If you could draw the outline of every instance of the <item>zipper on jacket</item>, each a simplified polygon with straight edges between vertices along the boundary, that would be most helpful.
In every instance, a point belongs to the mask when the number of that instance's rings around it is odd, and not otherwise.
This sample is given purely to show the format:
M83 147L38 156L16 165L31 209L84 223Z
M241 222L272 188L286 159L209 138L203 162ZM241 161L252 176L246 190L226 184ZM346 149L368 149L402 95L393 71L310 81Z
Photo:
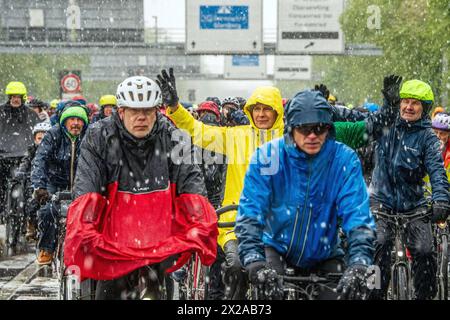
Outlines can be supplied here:
M401 131L397 147L393 150L395 153L395 157L393 162L392 160L392 167L391 165L392 170L391 170L393 178L393 184L394 190L393 194L394 198L393 204L394 208L392 208L393 210L398 211L398 194L396 190L397 188L397 182L395 168L395 163L397 163L399 153L398 151L401 145L401 143L403 139L404 131ZM396 139L396 132L395 132L394 136ZM395 130L396 131L397 127ZM395 147L395 142L394 145Z
M299 257L297 261L297 265L299 265L304 252L304 250L307 239L311 217L312 210L310 207L309 211L308 224L307 222L306 230L304 236L302 250ZM309 195L310 184L311 172L311 160L308 160L308 172L307 189L304 206L304 212L306 212Z
M290 251L292 247L293 242L294 242L297 226L298 219L299 213L299 206L297 206L296 215L293 231L293 235L292 235L290 244L288 249L286 255L289 255ZM301 230L303 223L303 216L302 214L302 218L300 230Z
M305 234L304 240L301 253L300 252L300 256L297 262L297 266L299 264L303 255L306 243L308 237L308 233L311 219L312 214L312 210L310 207L308 221L306 229Z
M72 140L71 143L71 160L70 177L70 190L72 193L73 189L73 182L74 176L73 178L74 172L75 148L75 141Z
M310 166L311 162L311 160L308 160L308 172L307 187L304 205L304 208L302 212L302 219L299 231L299 236L296 242L296 244L298 243L300 239L302 234L304 217L305 217L306 207L308 201L310 184L311 170ZM292 246L292 244L295 238L295 234L296 230L294 226L294 233L292 236L290 247L287 253L288 254ZM297 210L297 216L298 214L299 210L298 212ZM309 226L308 224L307 228L307 230ZM300 261L301 257L300 258L298 261Z

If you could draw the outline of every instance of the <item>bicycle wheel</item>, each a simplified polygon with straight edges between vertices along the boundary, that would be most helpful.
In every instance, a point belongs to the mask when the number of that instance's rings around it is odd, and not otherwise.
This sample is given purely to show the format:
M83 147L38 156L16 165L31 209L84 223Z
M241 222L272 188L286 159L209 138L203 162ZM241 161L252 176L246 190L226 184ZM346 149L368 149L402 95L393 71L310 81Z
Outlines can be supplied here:
M402 265L398 265L396 271L396 279L395 288L396 294L395 296L396 300L410 300L409 292L410 292L409 288L408 273L406 266Z
M196 253L194 256L193 262L194 261L192 270L193 272L193 279L192 285L193 283L192 292L193 296L192 299L195 300L205 300L205 290L206 276L206 272L205 268L207 268L201 264L200 258Z
M178 299L181 300L190 300L191 294L191 287L192 289L191 281L192 283L191 276L191 271L192 259L190 259L182 268L184 269L184 273L182 279L178 281Z
M24 220L21 216L20 204L23 203L23 197L22 190L20 184L13 182L8 189L7 194L7 201L5 210L6 212L6 250L8 257L16 254L18 250L21 235L24 228L22 228L23 220Z
M448 300L448 238L446 234L443 234L441 238L439 257L439 263L438 286L438 296L439 300Z

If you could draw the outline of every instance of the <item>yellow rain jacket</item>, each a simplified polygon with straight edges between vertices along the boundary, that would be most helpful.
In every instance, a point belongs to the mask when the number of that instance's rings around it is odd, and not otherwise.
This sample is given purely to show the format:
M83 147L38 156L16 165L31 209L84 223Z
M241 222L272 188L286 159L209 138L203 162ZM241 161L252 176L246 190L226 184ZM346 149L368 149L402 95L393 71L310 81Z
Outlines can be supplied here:
M279 90L274 87L259 87L253 93L244 107L244 111L250 121L250 125L231 127L219 127L206 125L199 121L195 120L189 112L180 105L177 110L172 113L169 107L167 114L175 124L179 128L186 130L191 136L194 144L207 150L222 154L226 156L227 166L224 195L222 206L225 206L239 203L240 195L243 188L245 175L253 153L258 147L271 140L282 136L284 127L283 118L283 108L281 95ZM272 128L267 130L259 129L255 126L249 108L257 103L261 103L272 107L277 113L277 118ZM232 228L219 228L218 244L223 248L226 242L236 238ZM221 214L220 222L234 222L236 219L236 211Z

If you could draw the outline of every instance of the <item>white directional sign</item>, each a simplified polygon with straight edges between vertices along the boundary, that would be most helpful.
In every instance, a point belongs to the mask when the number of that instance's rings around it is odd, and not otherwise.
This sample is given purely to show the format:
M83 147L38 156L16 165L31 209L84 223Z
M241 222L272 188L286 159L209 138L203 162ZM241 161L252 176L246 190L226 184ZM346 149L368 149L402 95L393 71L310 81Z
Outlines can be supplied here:
M266 78L267 74L266 69L266 57L258 55L233 55L231 56L225 56L225 61L224 68L225 66L224 79L262 79Z
M274 79L297 80L310 80L311 78L312 56L302 56L298 55L294 56L284 55L275 55L274 74Z
M344 46L343 33L340 26L339 18L343 11L344 7L344 0L283 0L278 2L278 19L277 42L277 51L280 53L344 53Z
M245 54L257 53L261 53L263 49L262 24L262 1L258 0L186 0L186 53L193 53L234 54L242 53Z

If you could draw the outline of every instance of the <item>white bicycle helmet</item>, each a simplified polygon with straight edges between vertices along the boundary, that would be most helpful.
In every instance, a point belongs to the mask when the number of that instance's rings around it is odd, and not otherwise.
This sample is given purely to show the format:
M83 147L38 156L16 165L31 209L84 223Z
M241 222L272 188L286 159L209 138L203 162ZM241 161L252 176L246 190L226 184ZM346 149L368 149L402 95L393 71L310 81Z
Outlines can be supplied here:
M46 132L52 128L51 124L48 122L40 122L42 123L37 123L34 127L32 131L33 136L34 135L39 132Z
M446 113L437 113L433 120L432 121L432 128L441 130L446 131L450 131L450 115Z
M158 106L161 102L161 91L159 87L156 82L146 77L142 76L135 76L126 79L120 84L118 85L116 95L117 100L117 104L119 107L142 108L147 108L154 107Z

